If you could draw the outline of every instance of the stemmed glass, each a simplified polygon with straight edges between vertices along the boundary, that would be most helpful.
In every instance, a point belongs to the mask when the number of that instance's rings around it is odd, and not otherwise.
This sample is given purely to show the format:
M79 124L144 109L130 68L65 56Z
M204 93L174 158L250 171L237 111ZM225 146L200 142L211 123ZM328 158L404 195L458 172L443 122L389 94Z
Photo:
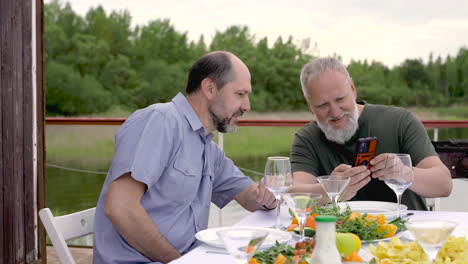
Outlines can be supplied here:
M286 203L294 212L298 220L300 231L301 241L305 239L304 231L304 227L307 215L309 215L313 208L318 202L322 198L322 194L306 193L284 193L283 197Z
M389 154L387 158L386 164L384 172L384 180L387 185L394 191L397 197L397 216L399 219L400 215L401 198L404 191L413 183L414 177L412 166L411 156L407 154Z
M338 202L338 200L340 196L348 185L350 181L350 177L346 176L335 176L329 175L331 176L321 176L317 177L318 182L320 183L322 187L328 195L334 206L336 206Z
M275 225L270 228L284 230L288 229L280 223L280 204L282 195L288 191L292 184L292 178L290 161L289 157L268 157L265 167L264 180L265 187L271 192L273 193L277 201L277 211Z
M259 230L252 228L242 227L224 230L220 230L216 232L218 236L223 242L227 250L234 259L236 264L247 264L249 259L255 254L256 250L260 247L264 240L268 236L268 232L263 230Z
M437 255L440 249L457 225L457 223L451 221L437 220L413 220L405 224L406 228L411 232L423 249L429 258L431 263L434 263Z

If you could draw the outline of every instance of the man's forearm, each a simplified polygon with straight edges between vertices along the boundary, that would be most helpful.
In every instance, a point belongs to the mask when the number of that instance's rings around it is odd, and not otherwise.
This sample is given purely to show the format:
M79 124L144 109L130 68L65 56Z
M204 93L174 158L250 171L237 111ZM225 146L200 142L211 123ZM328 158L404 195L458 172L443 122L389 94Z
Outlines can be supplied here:
M118 231L128 243L135 249L153 261L158 261L166 263L171 261L181 256L176 249L169 243L149 216L140 201L146 189L146 185L133 179L130 173L126 173L111 183L106 195L105 206L105 214L110 220Z
M111 221L119 232L130 245L135 249L153 261L159 261L165 263L169 262L180 257L179 252L170 244L150 218L142 206L138 204L138 206L124 210L119 211L119 213L108 215Z
M252 184L247 188L243 191L235 196L234 198L242 207L251 212L259 210L271 210L275 208L277 204L275 198L271 192L267 190L263 183L261 181L260 184Z
M256 184L252 184L246 189L242 192L236 195L234 198L243 208L251 212L253 212L259 210L266 210L263 206L256 201L256 190L257 186Z
M452 182L450 173L445 166L438 166L430 168L422 168L414 167L414 179L413 183L410 187L411 190L422 196L427 198L442 197L446 197L450 195L452 188Z

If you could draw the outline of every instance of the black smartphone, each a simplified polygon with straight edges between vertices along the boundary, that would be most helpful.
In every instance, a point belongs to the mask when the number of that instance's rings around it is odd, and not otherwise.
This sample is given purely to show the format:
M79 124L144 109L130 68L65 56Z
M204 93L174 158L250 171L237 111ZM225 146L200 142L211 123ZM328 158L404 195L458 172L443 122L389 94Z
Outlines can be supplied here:
M359 138L356 147L356 155L354 163L354 166L367 165L368 168L370 168L370 160L375 157L378 141L377 137L368 137L366 138Z

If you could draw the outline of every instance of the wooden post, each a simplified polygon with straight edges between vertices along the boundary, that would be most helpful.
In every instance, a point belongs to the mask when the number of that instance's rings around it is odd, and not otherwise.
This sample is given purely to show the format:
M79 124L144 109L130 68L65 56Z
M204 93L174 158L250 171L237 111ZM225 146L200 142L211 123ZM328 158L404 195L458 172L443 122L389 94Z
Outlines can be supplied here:
M33 32L39 32L42 39L42 21L39 25L40 31L36 31L36 23L33 23L33 0L27 1L3 0L0 3L0 128L1 132L0 143L0 231L0 263L32 263L38 260L38 244L37 211L39 204L37 183L39 174L43 185L43 164L35 163L36 152L43 162L43 125L36 125L44 120L44 116L36 117L37 114L43 115L43 111L37 111L36 107L43 110L43 101L42 83L42 76L37 78L32 68L33 61L42 75L42 53L33 52ZM41 138L41 146L32 144L35 138ZM38 6L42 11L42 1L40 1ZM33 54L38 54L34 59ZM38 58L41 63L36 63ZM36 86L39 91L35 92Z
M33 0L35 3L35 27L36 31L35 35L36 67L36 82L36 96L35 101L36 117L35 124L37 125L36 130L36 146L37 150L36 157L37 197L36 220L38 228L38 258L41 259L43 264L46 264L46 258L47 254L46 249L46 239L45 230L42 224L38 218L37 212L41 209L45 207L45 142L44 138L45 134L45 93L43 77L44 73L43 63L44 58L43 54L44 48L43 42L44 22L44 15L43 0Z

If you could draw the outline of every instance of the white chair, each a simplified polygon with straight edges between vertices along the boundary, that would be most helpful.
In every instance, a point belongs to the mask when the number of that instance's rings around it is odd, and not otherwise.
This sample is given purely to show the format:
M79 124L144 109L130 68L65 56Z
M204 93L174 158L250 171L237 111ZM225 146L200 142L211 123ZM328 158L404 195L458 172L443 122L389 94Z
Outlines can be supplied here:
M39 211L39 215L48 235L50 238L59 258L61 263L76 263L65 241L84 236L93 233L94 220L95 212L95 208L89 209L66 215L58 216L54 217L49 208L44 208Z

